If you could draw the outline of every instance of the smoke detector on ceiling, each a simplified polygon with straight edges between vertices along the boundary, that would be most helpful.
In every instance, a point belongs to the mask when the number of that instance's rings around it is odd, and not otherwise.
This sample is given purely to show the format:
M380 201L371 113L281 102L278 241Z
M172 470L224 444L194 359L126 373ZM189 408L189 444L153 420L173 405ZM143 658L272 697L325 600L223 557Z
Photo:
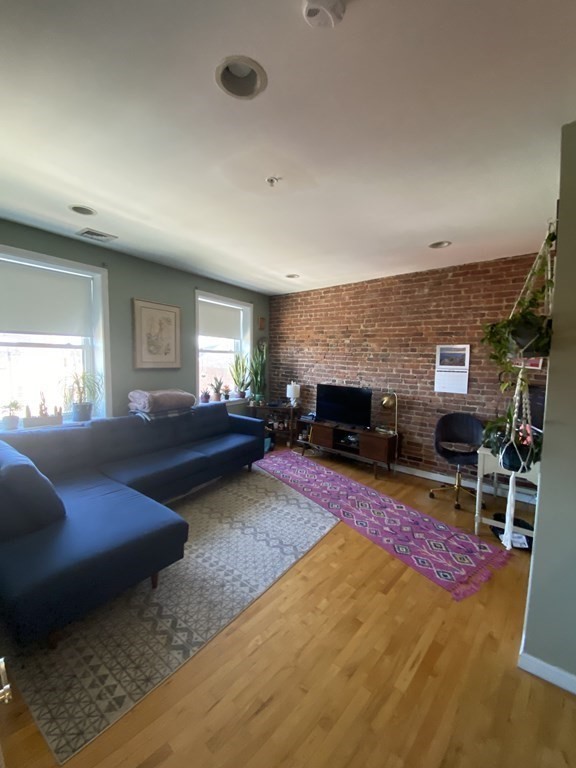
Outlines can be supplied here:
M342 21L346 8L346 4L345 0L305 0L303 10L304 17L307 23L313 27L334 28L338 23Z

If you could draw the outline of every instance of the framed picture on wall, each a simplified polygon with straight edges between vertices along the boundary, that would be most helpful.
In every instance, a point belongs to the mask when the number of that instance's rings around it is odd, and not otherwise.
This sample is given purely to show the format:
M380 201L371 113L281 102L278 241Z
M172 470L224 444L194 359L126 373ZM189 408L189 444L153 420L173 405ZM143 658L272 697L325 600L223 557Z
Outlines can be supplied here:
M132 299L133 324L134 367L138 369L161 368L181 368L180 330L180 307L136 299Z

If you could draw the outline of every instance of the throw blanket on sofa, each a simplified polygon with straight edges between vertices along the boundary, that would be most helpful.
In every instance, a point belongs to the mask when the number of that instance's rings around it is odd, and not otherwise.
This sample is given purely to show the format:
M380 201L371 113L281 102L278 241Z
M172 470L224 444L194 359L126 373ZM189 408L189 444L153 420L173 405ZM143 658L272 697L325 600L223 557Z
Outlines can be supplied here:
M150 422L160 419L179 417L186 414L191 414L194 412L189 408L172 409L150 412L140 411L134 404L130 404L129 409L130 413L139 417L145 421Z
M196 397L191 393L177 389L154 390L153 391L137 390L130 391L128 396L129 400L129 410L147 413L154 413L171 410L180 410L190 408L194 406L196 402Z

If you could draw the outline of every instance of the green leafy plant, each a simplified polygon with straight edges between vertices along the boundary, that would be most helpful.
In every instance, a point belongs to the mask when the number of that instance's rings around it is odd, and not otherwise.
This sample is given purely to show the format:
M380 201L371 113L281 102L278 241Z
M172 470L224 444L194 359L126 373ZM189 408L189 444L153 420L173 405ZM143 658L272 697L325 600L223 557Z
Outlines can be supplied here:
M222 389L223 385L223 379L215 376L213 379L213 381L210 386L216 395L221 394Z
M515 358L530 357L545 357L549 354L552 336L551 310L553 283L551 254L556 241L555 224L551 224L545 239L530 270L520 294L508 318L503 320L484 325L482 341L491 348L490 358L499 365L503 388L515 382L517 374L513 362Z
M2 407L2 411L7 413L9 416L13 416L17 414L17 412L21 410L22 406L18 401L14 400L7 404Z
M266 385L266 349L258 346L254 348L250 361L249 369L250 385L251 390L254 395L263 395Z
M532 310L527 309L517 313L505 320L489 324L484 326L484 335L481 341L491 347L490 359L497 363L502 373L509 375L514 373L514 359L524 357L545 357L549 356L552 334L552 323L549 317L535 314ZM501 378L506 379L502 374Z
M247 357L244 354L236 353L232 364L230 367L230 372L232 380L238 392L245 392L249 385L250 380L249 373L249 365Z
M1 427L8 430L16 429L19 424L19 417L17 413L21 408L20 402L14 400L0 408L4 412L8 414L2 418Z
M499 378L502 391L514 388L514 395L506 415L488 423L485 428L483 444L497 456L502 466L511 471L524 471L540 459L542 450L542 433L530 424L529 387L526 368L521 364L523 358L549 356L552 335L552 308L553 272L552 252L556 241L555 224L551 224L518 298L507 319L485 325L482 341L491 348L490 357L499 367Z
M74 372L70 378L65 381L65 403L68 407L72 404L92 403L96 405L102 398L104 390L103 379L101 375L85 371L81 372Z

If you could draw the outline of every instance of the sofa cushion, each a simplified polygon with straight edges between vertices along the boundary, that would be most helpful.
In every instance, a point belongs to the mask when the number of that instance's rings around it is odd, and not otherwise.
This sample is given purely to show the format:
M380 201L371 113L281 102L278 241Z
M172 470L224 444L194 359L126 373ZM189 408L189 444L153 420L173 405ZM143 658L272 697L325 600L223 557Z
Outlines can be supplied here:
M57 427L16 431L7 435L3 434L1 439L13 446L17 450L29 457L40 471L52 479L56 475L78 469L91 466L93 462L91 427L86 424L74 424Z
M254 444L261 448L263 441L251 436L234 433L230 433L207 438L197 443L193 443L190 447L203 455L212 462L218 463L240 459L251 454ZM251 459L247 458L245 462L250 463Z
M97 467L108 462L112 462L168 448L176 443L175 423L179 418L165 418L152 421L147 421L135 415L92 420L93 443Z
M182 419L174 419L178 422L178 442L183 443L192 443L216 435L228 432L230 429L230 420L227 407L225 402L216 402L197 406L193 408L191 417L186 417Z
M35 531L63 518L65 514L64 504L50 480L40 472L31 460L6 443L0 440L0 487L2 491L0 498L0 541L11 539Z
M207 457L192 447L180 446L170 448L103 464L100 469L104 474L113 479L145 494L160 486L168 484L183 477L192 476L203 471L208 467L209 461Z
M188 530L188 524L172 510L96 472L86 472L60 478L57 487L69 510L67 516L57 524L12 541L0 543L0 603L4 614L19 638L29 639L85 613L86 609L122 590L181 557Z

